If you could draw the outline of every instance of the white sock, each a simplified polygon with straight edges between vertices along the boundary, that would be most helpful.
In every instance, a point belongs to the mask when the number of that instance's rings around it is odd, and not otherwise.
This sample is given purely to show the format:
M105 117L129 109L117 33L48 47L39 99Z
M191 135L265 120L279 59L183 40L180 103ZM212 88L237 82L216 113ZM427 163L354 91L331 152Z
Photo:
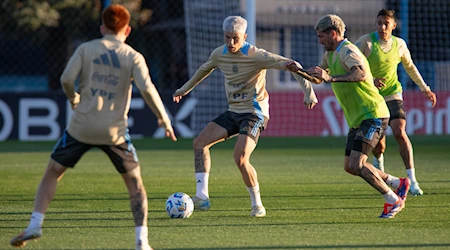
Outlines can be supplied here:
M257 186L251 187L247 187L247 189L250 195L252 207L257 206L262 206L262 200L261 200L259 184L255 185Z
M410 168L412 169L406 169L406 174L407 172L408 178L409 178L411 182L417 182L415 174L415 168Z
M136 245L139 246L143 246L148 245L148 227L146 226L137 226L139 227L135 227L136 239Z
M204 200L209 198L208 182L209 180L209 173L203 172L199 172L201 173L195 173L196 181L196 196L201 199Z
M374 158L373 165L377 168L384 172L384 155L382 154L380 154L379 157L374 156Z
M389 193L383 194L384 200L385 198L386 203L391 204L392 204L396 203L399 199L399 197L391 190L390 190L387 192Z
M386 179L386 184L391 187L395 190L400 186L400 180L399 178L388 174L387 181Z
M41 213L37 212L32 212L31 218L30 221L28 228L31 229L37 228L41 228L43 223L44 217L45 215Z

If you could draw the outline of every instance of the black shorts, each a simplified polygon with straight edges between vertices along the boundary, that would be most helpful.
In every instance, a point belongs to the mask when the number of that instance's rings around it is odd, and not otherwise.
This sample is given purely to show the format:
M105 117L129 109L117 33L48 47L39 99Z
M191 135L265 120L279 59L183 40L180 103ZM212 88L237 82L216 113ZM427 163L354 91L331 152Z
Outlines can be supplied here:
M212 121L220 126L226 129L229 137L238 134L243 134L249 136L257 142L261 132L267 127L268 118L263 116L259 116L251 113L238 113L227 111Z
M397 119L402 119L406 120L406 113L404 109L404 104L403 100L394 100L386 102L387 105L390 113L390 115L389 124L392 120Z
M65 167L73 168L82 156L85 153L92 148L95 147L99 148L108 155L110 159L119 173L124 173L140 165L139 164L136 151L131 141L128 141L118 145L96 145L86 144L78 141L65 131L56 144L51 155L51 158Z
M352 150L360 152L369 155L370 153L377 144L384 134L384 132L388 125L388 118L374 118L361 121L360 127L354 128L350 128L348 133L346 145L345 155L349 156Z

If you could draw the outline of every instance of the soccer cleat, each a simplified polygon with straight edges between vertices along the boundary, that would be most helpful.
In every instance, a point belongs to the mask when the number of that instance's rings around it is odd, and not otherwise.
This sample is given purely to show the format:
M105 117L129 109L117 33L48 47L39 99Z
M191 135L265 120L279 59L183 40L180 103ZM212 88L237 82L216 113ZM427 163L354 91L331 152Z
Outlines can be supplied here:
M407 195L410 188L411 184L410 180L407 178L399 178L400 180L400 184L396 191L395 192L401 199L406 200Z
M251 217L262 217L266 216L266 208L265 210L264 206L254 206L253 205L252 210L250 214Z
M423 190L419 187L419 183L417 182L412 182L411 185L409 192L413 195L416 196L422 196L423 194Z
M198 196L193 196L195 197L192 197L192 202L193 200L195 210L197 210L206 211L210 209L210 199L208 198L204 200L197 197Z
M148 245L138 245L136 246L136 250L153 250L153 249L150 245L146 244Z
M12 246L20 248L25 246L26 245L28 241L40 238L42 236L42 232L41 228L36 228L34 229L26 229L22 232L13 238L11 239L10 243Z
M399 197L399 199L396 203L392 204L386 203L384 204L384 208L382 214L378 217L381 218L394 218L394 216L404 208L405 204L405 200L404 200Z

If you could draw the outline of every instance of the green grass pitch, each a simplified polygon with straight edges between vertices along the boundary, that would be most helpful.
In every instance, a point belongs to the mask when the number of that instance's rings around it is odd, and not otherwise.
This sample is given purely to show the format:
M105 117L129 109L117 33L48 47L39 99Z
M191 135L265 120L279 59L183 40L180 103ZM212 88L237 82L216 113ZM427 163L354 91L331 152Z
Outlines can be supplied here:
M211 148L212 166L210 181L211 211L195 211L189 219L170 219L165 213L165 201L172 192L181 191L193 196L195 192L191 140L180 140L175 143L168 140L134 140L142 167L142 173L149 197L149 236L151 245L156 249L375 249L450 249L450 136L411 136L415 152L416 174L425 193L422 197L408 196L405 209L393 219L377 219L383 208L384 199L360 178L347 174L343 169L343 157L345 138L262 138L250 161L258 172L263 202L267 210L267 216L263 218L249 218L250 204L249 196L232 158L235 138ZM25 249L133 249L135 234L128 198L124 183L102 151L94 150L87 153L73 170L68 170L59 184L55 198L48 211L43 227L43 237L39 240L28 244ZM9 245L9 239L26 227L32 210L35 191L46 166L54 142L29 143L13 141L0 142L0 249L13 249ZM406 176L405 170L394 139L388 136L388 146L385 156L386 171L397 176Z

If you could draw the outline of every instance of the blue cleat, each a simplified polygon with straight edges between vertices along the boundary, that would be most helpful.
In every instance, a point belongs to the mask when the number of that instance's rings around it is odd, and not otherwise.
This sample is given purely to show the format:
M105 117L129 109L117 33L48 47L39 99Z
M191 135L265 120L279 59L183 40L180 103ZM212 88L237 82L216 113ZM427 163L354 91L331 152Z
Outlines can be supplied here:
M199 198L196 196L192 197L192 199L194 205L194 209L197 210L206 211L210 209L210 199L208 198L204 200Z
M407 195L409 190L410 190L411 183L409 179L407 178L399 178L400 180L400 184L396 191L395 192L402 200L406 200Z

